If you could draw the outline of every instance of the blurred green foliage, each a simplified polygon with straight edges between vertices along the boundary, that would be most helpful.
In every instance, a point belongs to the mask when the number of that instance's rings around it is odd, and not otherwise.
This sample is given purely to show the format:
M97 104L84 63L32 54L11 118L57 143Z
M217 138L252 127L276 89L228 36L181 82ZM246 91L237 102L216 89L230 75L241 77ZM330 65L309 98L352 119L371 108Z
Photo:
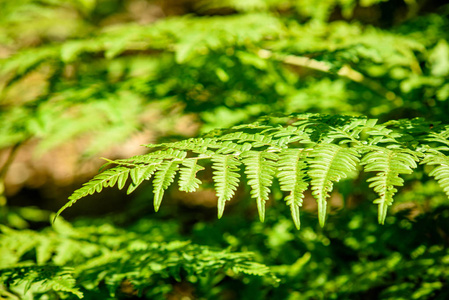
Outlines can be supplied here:
M264 225L251 217L244 203L238 204L234 214L225 216L219 221L197 221L198 214L156 216L149 219L145 217L134 223L123 224L123 218L88 220L77 220L72 226L59 219L53 229L47 228L40 232L24 230L17 231L3 227L0 248L2 263L1 276L11 289L0 291L9 300L6 290L25 299L56 299L60 297L77 298L76 294L82 292L86 299L126 299L138 294L143 299L165 299L174 292L194 299L257 299L445 299L449 294L447 287L449 256L447 245L449 218L449 207L445 206L410 220L408 209L388 217L384 226L376 225L376 210L361 204L357 209L341 211L329 220L325 228L320 230L315 214L303 213L303 228L298 232L290 220L289 211L281 202L274 202ZM66 276L69 283L64 288L41 284L33 275L44 270L49 281L54 278L62 285L57 276ZM19 280L17 268L30 271ZM29 280L36 282L25 287ZM253 261L264 261L264 266ZM171 216L170 222L163 220Z
M319 228L315 214L303 213L301 231L297 231L282 201L282 194L275 186L264 225L256 220L256 210L243 196L248 191L237 191L241 199L230 204L224 217L217 222L214 213L200 206L192 207L172 200L158 216L150 213L147 191L144 187L123 213L110 219L98 217L45 229L50 213L36 208L7 206L4 180L17 152L30 143L36 144L36 153L41 154L66 143L84 139L89 140L78 157L92 156L129 140L134 134L150 132L159 140L195 134L178 128L175 123L185 115L197 123L199 132L251 122L258 117L273 113L287 114L309 112L362 115L385 122L402 118L425 117L433 126L447 121L449 93L449 6L438 1L352 0L187 0L183 1L117 0L0 0L0 149L5 158L0 166L0 219L3 224L0 236L0 297L7 299L76 299L81 291L86 299L396 299L448 299L448 230L449 210L443 190L422 171L408 176L383 227L376 224L376 212L369 204L375 197L365 180L355 178L356 183L342 182L333 197L332 215L324 229ZM160 264L148 263L146 255L154 255ZM306 211L315 211L306 194ZM253 275L243 270L257 266Z
M314 5L313 1L249 1L232 1L228 3L209 1L193 2L196 14L151 20L132 21L129 10L133 1L1 1L1 38L6 57L0 61L0 74L4 80L1 92L1 146L5 147L36 137L42 139L44 149L86 133L94 134L99 143L93 143L90 153L126 139L130 133L150 126L144 117L149 108L165 114L175 111L198 113L205 129L228 126L271 112L358 113L387 120L393 118L419 116L442 120L449 95L447 82L449 47L447 42L448 10L443 7L436 13L408 18L393 28L380 28L356 19L328 21L335 7L341 7L343 16L350 19L356 7L372 6L378 2L334 1L320 1L321 5ZM230 11L227 15L213 15L214 11ZM32 88L26 93L20 92L31 82ZM123 22L117 14L122 11L126 16ZM373 6L372 14L383 7ZM17 30L17 26L24 26L27 30ZM64 26L60 26L61 17L65 19Z
M17 231L2 226L2 239L0 245L1 261L0 277L5 287L13 286L12 292L26 296L34 294L58 299L58 294L70 293L80 298L84 297L88 299L115 297L117 292L126 290L125 284L129 286L128 296L135 295L144 296L150 299L163 299L171 290L170 282L173 277L178 282L184 281L198 284L207 299L215 296L214 285L227 278L237 278L257 276L263 277L272 284L276 284L278 280L267 266L254 262L252 258L253 254L248 252L231 252L227 250L215 250L209 247L192 244L188 241L174 240L177 235L174 227L143 219L126 231L106 223L89 226L73 227L64 221L58 222L52 229L48 228L40 233L26 230Z

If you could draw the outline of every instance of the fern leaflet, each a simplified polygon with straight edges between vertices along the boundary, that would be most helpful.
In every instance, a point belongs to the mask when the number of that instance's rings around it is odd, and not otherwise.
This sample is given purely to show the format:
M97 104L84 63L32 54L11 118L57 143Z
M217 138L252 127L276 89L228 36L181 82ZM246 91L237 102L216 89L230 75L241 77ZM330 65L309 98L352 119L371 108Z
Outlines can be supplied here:
M233 157L228 155L217 155L212 157L212 167L215 171L213 173L213 179L215 182L215 186L216 194L218 198L218 218L222 217L224 210L226 201L229 201L233 196L238 185L239 181L240 174L238 173L239 169L238 166L242 163Z
M278 159L278 155L272 152L254 151L248 151L242 154L243 159L242 160L245 165L245 173L248 177L248 183L251 187L251 196L256 199L260 219L263 223L265 216L265 203L268 199L270 191L270 187L272 184L273 177L276 172L276 168L275 163Z
M434 150L429 153L427 153L421 163L429 165L435 165L437 166L428 174L435 178L440 186L444 191L449 198L449 158L436 150Z
M365 172L378 172L375 177L370 178L367 181L372 183L368 187L373 187L375 192L381 197L373 202L378 205L378 221L380 224L384 224L387 212L387 208L393 203L393 196L397 191L396 186L402 186L404 181L399 175L402 174L411 174L413 168L416 168L418 159L415 153L410 150L404 149L391 149L376 147L372 151L365 154L360 163L364 168Z
M199 186L201 184L201 180L195 177L197 173L205 168L197 164L198 160L196 159L189 159L191 160L186 160L182 163L183 167L180 169L179 188L180 191L190 192L194 192Z
M447 126L441 127L445 128L441 131L439 132L433 132L429 133L427 139L426 137L426 141L433 142L435 142L443 144L447 147L449 147L449 140L448 142L449 136L449 126L445 125Z
M163 198L164 192L170 185L174 180L174 178L179 167L180 161L176 160L169 161L164 161L159 167L156 172L155 177L153 182L154 202L154 208L156 212L158 211Z
M144 180L149 180L157 168L157 164L152 164L150 165L144 165L136 167L130 170L130 176L132 180L132 182L129 186L127 193L128 194L132 193Z
M354 149L348 148L344 148L334 144L321 144L314 148L310 155L313 157L308 174L311 179L311 184L312 194L317 201L318 207L318 216L320 225L323 227L326 219L327 207L326 198L330 197L329 193L333 190L333 182L338 182L340 179L345 178L356 170L356 166L359 161L358 154Z
M302 205L304 196L304 192L308 187L308 183L306 180L307 173L306 172L307 165L304 158L306 152L302 149L289 149L281 153L280 152L279 166L277 176L279 179L281 190L289 193L285 198L286 203L290 207L292 218L298 230L300 227L300 214L299 209Z

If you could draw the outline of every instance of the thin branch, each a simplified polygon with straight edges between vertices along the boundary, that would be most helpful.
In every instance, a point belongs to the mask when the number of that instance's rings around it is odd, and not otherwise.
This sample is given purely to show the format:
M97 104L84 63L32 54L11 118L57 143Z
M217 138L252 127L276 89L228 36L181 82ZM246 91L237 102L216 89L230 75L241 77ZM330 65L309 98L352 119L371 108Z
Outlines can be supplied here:
M403 105L403 100L393 92L385 88L376 81L366 77L361 73L353 69L347 65L345 65L336 72L337 75L344 77L361 84L383 97L391 101L398 106ZM277 54L265 49L260 49L257 54L260 57L264 59L274 59L290 65L302 67L315 70L326 73L331 73L331 65L325 62L319 61L308 57L291 55L283 55Z
M0 207L5 207L7 203L7 201L5 195L4 196L5 191L5 187L4 180L6 176L7 172L15 157L21 144L22 143L16 143L11 149L8 155L4 164L0 170Z
M21 145L21 143L17 143L12 147L8 156L4 164L0 170L0 180L3 180L5 177L7 172L17 153L19 148Z

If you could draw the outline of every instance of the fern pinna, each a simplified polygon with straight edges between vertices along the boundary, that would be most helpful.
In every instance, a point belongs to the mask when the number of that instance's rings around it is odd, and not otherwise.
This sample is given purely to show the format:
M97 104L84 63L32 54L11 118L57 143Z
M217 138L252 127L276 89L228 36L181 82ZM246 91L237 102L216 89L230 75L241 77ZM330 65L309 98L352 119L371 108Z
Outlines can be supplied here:
M327 200L332 192L334 183L348 177L355 177L361 170L373 175L368 180L379 198L374 201L379 210L379 223L384 224L388 207L393 203L393 196L404 181L400 176L412 173L419 163L429 166L429 175L434 177L449 197L449 171L448 144L449 126L431 124L421 119L390 121L379 125L375 119L337 115L301 114L282 117L267 117L255 123L212 131L202 137L189 139L177 142L148 145L151 151L147 154L108 162L115 166L100 173L71 195L67 204L59 210L58 214L81 198L117 184L121 190L130 177L128 193L132 192L145 180L150 180L153 175L154 207L158 211L165 191L175 180L179 170L179 189L186 192L193 192L202 184L196 175L203 170L208 162L212 162L213 176L218 203L218 218L223 215L226 202L232 199L244 172L252 197L256 200L260 219L265 220L265 202L269 199L270 189L276 177L279 182L281 190L286 193L285 200L290 209L296 228L300 228L299 210L302 205L303 194L309 187L318 205L319 225L324 226L327 212Z

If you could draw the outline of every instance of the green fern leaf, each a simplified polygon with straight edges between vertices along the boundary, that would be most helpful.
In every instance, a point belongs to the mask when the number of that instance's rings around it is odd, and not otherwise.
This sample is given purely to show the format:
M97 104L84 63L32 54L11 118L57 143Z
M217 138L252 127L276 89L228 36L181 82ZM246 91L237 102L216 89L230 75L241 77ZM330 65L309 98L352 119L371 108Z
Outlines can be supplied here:
M273 177L276 172L276 167L275 163L278 159L278 155L272 152L258 151L247 151L242 154L242 161L245 165L245 173L249 179L248 182L251 188L251 196L256 199L258 210L260 220L263 222L265 217L265 203L268 199L272 183Z
M252 147L250 143L245 142L242 144L237 144L231 141L227 141L221 142L223 141L219 141L213 145L210 145L211 148L217 148L216 153L219 154L239 154L250 149Z
M306 152L302 149L289 149L280 153L277 176L279 179L281 191L288 192L290 193L285 197L286 204L290 207L292 218L297 229L300 230L300 214L299 209L302 205L304 196L304 192L308 187L308 183L306 180L307 173L306 172L307 165L304 159Z
M345 124L341 126L333 126L329 132L328 137L333 139L335 144L336 143L340 144L353 143L357 145L361 143L359 140L361 132L366 129L374 127L377 120L373 119L366 119L364 118L360 119L356 118L349 121Z
M439 151L433 150L429 152L431 153L427 153L421 163L422 164L426 164L430 166L437 166L429 172L429 175L435 178L440 186L444 191L449 198L449 157Z
M197 164L198 160L196 159L189 159L191 160L186 160L182 163L183 167L180 170L180 177L178 182L180 191L190 192L194 192L199 186L202 182L196 176L197 172L205 168Z
M288 144L301 141L302 142L310 142L309 137L303 130L295 126L287 126L285 127L279 126L274 128L264 130L263 134L264 133L269 134L276 139L278 139L276 143L282 148L285 148Z
M244 262L236 264L232 266L232 271L237 274L242 273L251 275L256 276L262 276L260 277L266 276L270 274L270 268L267 266L256 262L252 262L250 261L248 262ZM279 281L280 280L276 280L273 276L272 277L275 281Z
M449 125L445 125L447 126L440 126L444 129L442 131L438 132L430 132L426 138L424 139L428 142L434 142L445 145L441 147L447 147L443 150L448 150L447 148L449 145Z
M163 147L167 149L165 150L170 150L177 149L173 156L177 157L181 159L185 158L186 151L191 151L194 153L205 155L210 155L214 153L207 149L212 148L216 143L216 141L209 138L190 138L190 139L169 143L158 144L154 145L145 145L149 148L159 147ZM219 148L219 145L214 148ZM149 156L147 154L143 156Z
M128 194L132 193L144 180L150 180L151 177L157 168L161 161L157 161L153 164L149 165L144 165L136 167L130 170L130 176L132 181L128 188L127 193Z
M360 163L364 168L364 172L378 172L376 176L369 179L367 181L372 183L368 186L374 188L374 190L380 197L373 202L378 205L378 221L380 224L384 224L386 217L388 206L392 205L393 201L393 197L397 190L394 186L402 186L404 181L399 175L402 174L410 174L413 172L412 168L416 168L418 159L416 154L410 150L406 149L390 149L379 147L372 147L373 150L364 155Z
M356 166L359 161L358 154L354 149L348 148L344 148L334 144L321 144L314 148L310 155L314 158L310 163L308 174L311 179L311 184L312 194L317 201L318 207L318 215L320 226L323 227L326 219L327 207L326 199L330 196L329 194L333 189L333 182L337 182L341 179L345 178L356 171Z
M240 164L244 164L251 195L256 201L261 222L265 217L265 204L268 199L274 175L278 177L282 191L288 193L285 200L290 209L296 228L300 226L300 208L302 204L303 194L310 182L312 193L318 204L319 224L324 227L327 210L327 199L333 189L334 183L356 172L360 154L364 155L362 164L366 172L377 172L376 176L368 180L380 198L375 200L379 207L379 222L384 223L388 206L393 202L393 196L397 191L395 187L402 185L403 181L398 175L411 173L417 162L424 156L424 163L436 166L431 173L449 196L449 184L446 180L447 168L446 155L449 132L448 126L439 126L435 131L429 131L429 125L421 120L399 120L376 125L376 120L359 117L306 114L285 117L293 121L293 125L283 118L282 125L277 119L273 121L268 117L259 122L215 130L201 138L194 138L182 141L147 146L152 150L146 154L109 162L118 165L98 175L71 196L68 202L57 214L82 197L100 191L105 187L117 184L119 188L123 188L129 175L132 181L127 193L133 192L144 180L149 180L154 173L154 209L158 210L165 190L174 180L177 170L181 167L178 185L181 191L192 192L199 188L201 182L195 175L204 168L197 164L199 160L211 160L216 193L218 200L218 218L223 215L226 202L232 198L240 181L239 169Z
M130 174L130 169L122 166L118 166L107 170L97 175L92 179L86 183L79 189L73 192L69 198L69 202L64 205L61 209L59 209L54 218L54 221L66 208L70 207L80 199L88 195L94 194L95 192L100 193L104 187L112 187L117 183L119 189L123 188L128 178L129 172Z
M79 298L83 298L83 294L76 286L76 281L73 275L73 269L64 267L49 265L42 266L25 266L12 268L0 269L0 277L1 281L8 285L17 285L21 283L26 283L25 289L25 293L33 287L40 288L47 290L60 291L74 294Z
M163 150L152 152L144 155L140 155L127 159L123 159L115 161L114 163L119 163L127 165L129 164L133 165L141 163L147 164L151 164L158 160L165 160L163 159L169 160L174 159L181 160L185 158L187 154L186 152L181 150L168 148ZM157 145L144 145L150 148L160 147L164 147L164 144L159 144Z
M249 145L253 148L256 148L268 146L277 147L276 141L273 141L271 137L262 134L256 133L250 133L239 131L223 135L220 139L220 140L227 141L235 141L238 143L245 143ZM235 127L238 128L240 127Z
M215 183L215 188L218 199L218 218L222 217L224 210L226 201L229 201L233 196L238 185L239 181L240 174L238 173L239 169L240 161L229 155L217 155L212 157L212 167L215 171L213 173L213 179Z
M181 162L178 160L172 160L170 161L164 161L158 168L154 177L153 183L154 189L153 187L154 197L154 208L156 212L158 211L165 191L170 185L174 180L174 178Z

